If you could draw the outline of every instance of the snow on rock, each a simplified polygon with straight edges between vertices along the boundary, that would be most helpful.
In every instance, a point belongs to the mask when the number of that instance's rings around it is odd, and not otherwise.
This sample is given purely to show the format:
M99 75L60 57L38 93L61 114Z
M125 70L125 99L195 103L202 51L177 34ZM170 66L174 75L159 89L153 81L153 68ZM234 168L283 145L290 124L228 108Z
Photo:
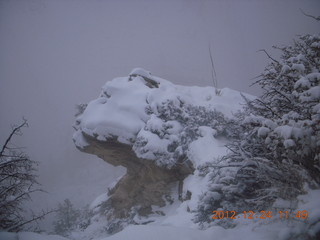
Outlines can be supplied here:
M115 81L109 82L103 87L103 94L110 94L110 99L103 95L97 99L90 102L84 112L77 120L81 122L81 131L86 134L103 139L111 138L111 137L116 136L119 142L125 143L129 143L143 127L148 117L144 110L146 107L146 100L147 88L140 79L136 78L132 81L128 82L127 79L122 78ZM77 144L77 135L74 138Z
M77 146L81 148L85 148L83 147L88 146L88 143L81 132L80 131L76 131L74 134L73 138L76 145Z
M174 150L181 151L178 147L181 136L184 129L182 120L187 118L188 111L186 110L189 106L196 107L205 107L205 109L219 111L227 117L232 117L232 114L238 111L244 101L240 93L236 91L226 88L221 90L221 96L216 96L213 87L191 87L175 85L166 80L151 75L150 72L141 68L137 68L132 70L129 77L117 78L105 84L99 97L89 103L83 113L77 117L75 126L77 130L73 136L74 143L78 148L83 149L88 145L86 135L92 137L100 141L108 141L108 139L116 139L118 142L130 145L138 156L147 159L154 160L160 165L173 166L176 160L173 156L179 154ZM179 121L179 119L170 119L170 116L163 118L164 111L160 111L167 107L169 102L176 111L181 111L185 118ZM215 144L214 136L202 136L202 138L211 139L211 143ZM150 86L146 81L153 80L157 85ZM169 161L163 161L165 156ZM245 95L250 99L252 96ZM135 142L140 138L140 142ZM159 156L163 156L160 160Z
M151 73L148 71L142 68L135 68L130 72L129 76L140 76L149 78L153 78L151 76Z

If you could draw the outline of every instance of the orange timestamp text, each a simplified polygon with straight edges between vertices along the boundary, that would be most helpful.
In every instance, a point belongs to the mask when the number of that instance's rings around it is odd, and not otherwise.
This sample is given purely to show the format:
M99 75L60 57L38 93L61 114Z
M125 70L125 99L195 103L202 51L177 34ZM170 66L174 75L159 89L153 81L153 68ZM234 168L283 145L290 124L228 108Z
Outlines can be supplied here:
M219 210L211 212L213 213L212 219L225 219L223 218L236 219L240 218L247 219L270 219L274 217L277 217L281 219L302 219L304 220L308 218L308 211L304 210L298 211L292 212L294 211L279 211L275 213L271 211L257 211L259 212L249 211L238 212L234 211L217 211Z

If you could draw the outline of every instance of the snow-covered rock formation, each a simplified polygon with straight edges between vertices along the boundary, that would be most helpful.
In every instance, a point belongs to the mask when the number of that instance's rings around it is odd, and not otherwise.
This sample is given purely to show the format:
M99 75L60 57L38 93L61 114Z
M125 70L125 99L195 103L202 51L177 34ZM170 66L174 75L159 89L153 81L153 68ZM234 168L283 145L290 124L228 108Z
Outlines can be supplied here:
M87 104L77 116L73 139L76 146L81 151L95 155L109 163L115 166L123 166L127 168L127 173L109 192L107 199L98 205L99 211L107 215L108 219L123 219L132 216L132 212L140 216L155 214L161 215L166 214L160 209L177 201L182 201L193 202L197 201L202 186L193 186L183 183L186 178L194 172L197 167L226 153L225 140L228 133L225 125L227 118L240 109L244 100L239 92L228 89L221 89L221 96L216 96L213 87L191 87L175 85L166 80L154 76L140 68L132 70L128 77L117 78L105 84L99 97ZM158 207L159 211L153 210Z

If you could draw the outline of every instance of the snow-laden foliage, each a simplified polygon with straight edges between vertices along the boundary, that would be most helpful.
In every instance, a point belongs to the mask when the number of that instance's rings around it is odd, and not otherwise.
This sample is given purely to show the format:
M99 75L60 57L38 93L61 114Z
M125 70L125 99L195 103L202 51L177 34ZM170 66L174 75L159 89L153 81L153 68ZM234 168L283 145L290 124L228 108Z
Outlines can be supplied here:
M255 128L255 130L259 127L258 132L262 128L268 129L266 134L260 136L268 147L268 151L272 153L272 159L277 162L290 161L295 164L304 166L315 180L319 182L320 164L320 76L320 35L306 35L301 37L291 46L280 48L283 54L279 62L273 61L266 69L261 78L257 82L264 90L264 94L258 99L249 103L248 109L251 113L262 117Z
M199 168L200 174L209 174L211 181L207 192L201 196L195 220L204 226L213 221L211 211L221 209L228 211L233 210L239 212L271 209L276 199L288 200L293 206L297 196L304 193L303 186L306 181L312 186L318 185L320 181L320 85L320 35L306 35L300 37L293 45L281 48L282 54L280 61L273 59L256 83L261 86L264 91L261 97L248 101L245 110L237 116L237 120L230 130L234 133L232 142L228 145L230 152L217 163L208 164ZM233 226L232 221L215 221L227 227Z
M151 116L144 129L140 131L134 144L133 147L138 157L149 159L155 159L156 163L161 166L171 167L178 163L180 163L186 159L189 148L189 144L201 136L201 127L207 127L212 129L216 137L229 134L228 130L225 126L227 121L222 113L215 110L211 110L204 107L187 104L180 100L178 101L167 101L157 108L156 114L150 108L146 110Z
M280 62L274 61L268 65L261 78L257 82L264 90L264 94L259 98L253 101L249 102L248 111L255 115L261 117L254 129L254 130L261 134L259 135L267 146L267 149L271 154L270 158L274 161L281 163L285 161L304 166L315 180L319 183L320 163L320 75L320 35L306 35L301 37L291 46L280 48L283 53ZM250 118L245 121L251 122Z
M74 208L73 205L69 199L65 199L63 203L59 203L58 208L56 212L57 214L56 218L57 220L53 223L54 227L54 231L55 233L63 236L67 236L71 231L76 229L79 216L80 216L80 211Z
M65 199L63 203L59 203L56 212L56 217L54 222L53 223L54 229L54 233L60 235L64 236L68 236L70 235L72 231L81 231L87 228L91 222L91 218L93 215L92 211L90 210L88 206L85 207L81 209L76 209L73 205L69 199Z

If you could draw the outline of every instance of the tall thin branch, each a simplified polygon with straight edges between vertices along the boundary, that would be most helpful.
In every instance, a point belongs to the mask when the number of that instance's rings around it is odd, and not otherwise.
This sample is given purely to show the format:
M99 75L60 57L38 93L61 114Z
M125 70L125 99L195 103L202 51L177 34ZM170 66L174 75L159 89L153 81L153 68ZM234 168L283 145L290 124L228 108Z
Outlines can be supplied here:
M316 21L320 21L320 16L316 17L312 15L305 13L300 7L300 10L302 13L304 15L311 18L315 19Z
M218 84L217 77L214 64L213 59L211 48L210 43L209 46L209 53L211 65L211 75L213 83L213 87L214 85L216 95L220 95L220 91L218 89Z

